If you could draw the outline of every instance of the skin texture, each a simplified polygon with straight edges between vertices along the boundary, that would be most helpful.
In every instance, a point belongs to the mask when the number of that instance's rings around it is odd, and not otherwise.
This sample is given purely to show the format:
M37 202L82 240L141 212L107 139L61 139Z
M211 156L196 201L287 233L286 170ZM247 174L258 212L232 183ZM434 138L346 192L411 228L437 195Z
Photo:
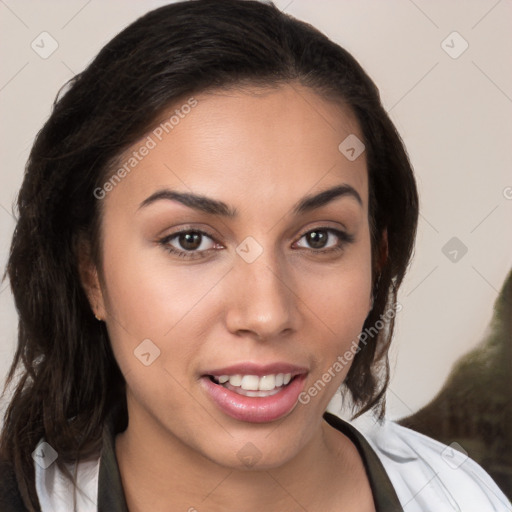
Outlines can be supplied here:
M299 404L286 416L275 421L256 424L237 420L223 413L209 398L198 379L209 370L247 361L263 364L281 361L307 367L306 390L356 341L371 306L371 251L368 215L368 179L364 153L351 163L337 148L350 133L363 139L352 113L297 84L286 84L276 88L213 91L195 96L197 104L102 201L103 274L89 261L83 262L84 283L95 314L106 322L114 353L126 380L129 418L128 430L116 437L116 452L130 511L206 510L245 511L338 510L341 499L345 510L374 510L370 488L358 452L347 438L324 422L321 416L349 370L348 364L306 405ZM239 212L235 220L195 211L175 201L160 200L141 208L140 204L153 193L164 188L199 194L222 201ZM188 260L169 253L159 241L183 227L212 233L196 245L207 257ZM315 210L296 216L291 209L301 198L341 184L349 184L361 195L362 207L352 196L344 195ZM320 248L306 234L316 228L335 228L353 235L353 242L344 244L341 251L323 254L318 251L344 243L333 232ZM264 251L253 263L247 263L235 250L250 235ZM147 338L161 351L159 357L146 367L133 352ZM248 469L236 455L249 441L256 447L260 460ZM178 237L166 243L186 252Z

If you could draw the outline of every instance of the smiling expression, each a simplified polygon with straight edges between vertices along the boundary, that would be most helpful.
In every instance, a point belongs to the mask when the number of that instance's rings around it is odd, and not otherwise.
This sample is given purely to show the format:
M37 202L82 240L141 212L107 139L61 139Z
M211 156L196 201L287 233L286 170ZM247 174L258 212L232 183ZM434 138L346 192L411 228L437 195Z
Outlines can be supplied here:
M262 467L275 467L296 456L318 434L323 412L349 370L348 364L305 406L297 401L298 393L314 384L359 335L371 305L371 250L368 211L368 183L365 153L350 162L337 147L351 133L363 139L354 116L346 108L326 100L299 84L286 84L274 89L219 90L196 95L197 105L142 158L135 168L102 199L102 271L98 292L89 292L94 309L106 322L113 350L127 384L130 425L153 442L163 440L224 466L240 466L239 451L250 441L260 451Z

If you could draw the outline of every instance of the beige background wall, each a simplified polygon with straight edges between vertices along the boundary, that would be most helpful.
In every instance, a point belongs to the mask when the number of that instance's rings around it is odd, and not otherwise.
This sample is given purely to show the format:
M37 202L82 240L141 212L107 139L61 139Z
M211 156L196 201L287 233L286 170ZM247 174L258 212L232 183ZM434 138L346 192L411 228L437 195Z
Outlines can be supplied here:
M492 314L492 305L512 263L512 78L510 59L512 52L512 1L395 0L391 1L279 0L275 3L287 12L314 25L355 55L379 86L384 104L404 139L417 175L420 190L421 214L415 257L399 298L403 308L399 315L392 353L393 376L388 397L390 417L405 416L428 402L438 392L456 359L479 342ZM168 1L103 0L67 1L1 0L0 5L0 29L2 65L0 71L0 110L2 117L0 143L0 263L3 272L14 223L11 211L32 140L46 118L58 89L75 73L81 71L110 38L141 14ZM6 281L0 286L0 376L3 380L14 352L17 318ZM442 248L454 236L468 248L465 255L455 247ZM57 49L49 56L44 55L57 43Z

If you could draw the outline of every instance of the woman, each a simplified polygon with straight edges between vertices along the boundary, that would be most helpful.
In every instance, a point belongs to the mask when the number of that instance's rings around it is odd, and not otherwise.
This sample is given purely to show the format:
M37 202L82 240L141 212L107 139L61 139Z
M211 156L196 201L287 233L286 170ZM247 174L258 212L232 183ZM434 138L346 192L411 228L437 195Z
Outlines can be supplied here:
M20 318L19 342L9 379L22 372L7 412L1 440L2 510L84 511L255 510L393 511L400 510L509 510L506 498L479 465L450 452L456 470L443 460L443 445L384 420L384 396L388 379L387 355L397 309L397 293L411 255L418 217L418 199L413 173L401 140L381 105L378 90L353 57L315 29L280 12L273 5L241 0L198 0L164 6L139 19L108 43L86 70L72 80L34 144L18 201L19 217L7 269ZM376 419L358 428L325 410L340 386L356 417Z

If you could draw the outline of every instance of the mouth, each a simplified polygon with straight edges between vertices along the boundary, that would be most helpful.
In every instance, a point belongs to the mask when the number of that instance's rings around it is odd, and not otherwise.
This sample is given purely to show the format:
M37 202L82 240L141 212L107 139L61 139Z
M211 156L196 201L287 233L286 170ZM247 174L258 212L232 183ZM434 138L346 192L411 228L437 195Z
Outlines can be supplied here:
M224 388L243 396L254 397L263 397L272 396L278 393L291 383L291 381L300 375L296 375L279 373L277 374L265 375L261 377L254 375L243 375L239 374L231 375L222 375L218 377L211 375L208 376L214 383L224 387Z
M255 367L251 365L244 365L245 370L252 373L242 373L241 367L237 366L234 371L240 371L234 374L232 369L224 369L203 375L200 380L204 390L216 406L225 414L240 421L256 423L263 423L277 420L288 414L295 408L299 396L303 389L308 371L302 368L278 365L283 371L274 370L275 374L268 372L269 367Z

